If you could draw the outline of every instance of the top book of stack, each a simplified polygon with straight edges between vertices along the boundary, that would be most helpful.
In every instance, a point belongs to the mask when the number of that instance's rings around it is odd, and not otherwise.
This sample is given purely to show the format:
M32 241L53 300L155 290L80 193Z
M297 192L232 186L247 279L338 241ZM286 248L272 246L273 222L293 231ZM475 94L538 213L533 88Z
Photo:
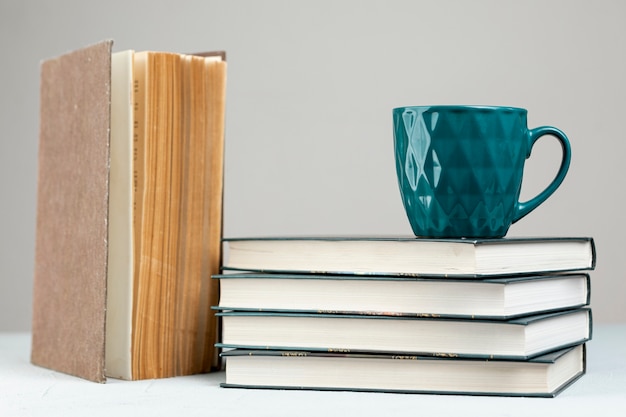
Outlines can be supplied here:
M429 239L410 237L350 237L277 237L224 239L228 256L223 266L223 270L241 270L267 272L404 276L430 276L464 278L473 278L538 274L591 270L595 268L596 254L594 240L589 237L554 237L487 239Z

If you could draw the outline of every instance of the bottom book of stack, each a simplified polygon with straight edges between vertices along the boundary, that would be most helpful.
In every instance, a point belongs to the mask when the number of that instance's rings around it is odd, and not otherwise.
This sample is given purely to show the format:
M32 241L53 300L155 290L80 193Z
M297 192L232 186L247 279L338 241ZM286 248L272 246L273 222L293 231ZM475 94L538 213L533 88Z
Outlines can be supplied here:
M586 368L585 343L526 360L504 360L466 359L426 356L379 354L359 354L304 351L257 350L235 349L224 352L223 356L227 358L226 381L222 387L251 388L341 390L389 392L484 395L553 397L583 375Z

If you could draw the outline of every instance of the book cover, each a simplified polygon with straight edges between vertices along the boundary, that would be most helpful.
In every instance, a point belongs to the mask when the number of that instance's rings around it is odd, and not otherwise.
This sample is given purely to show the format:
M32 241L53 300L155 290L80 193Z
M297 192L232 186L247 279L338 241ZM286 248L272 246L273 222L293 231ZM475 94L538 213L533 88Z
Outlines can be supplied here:
M222 355L226 360L226 381L220 385L225 388L288 389L438 394L508 396L553 397L557 395L586 373L586 346L582 344L542 355L526 361L462 359L391 354L387 355L317 352L311 351L236 350L226 351Z
M39 168L38 181L32 336L32 363L98 382L104 382L105 319L106 303L109 139L111 82L110 78L112 41L107 41L41 63Z
M309 237L279 237L233 238L224 239L229 254L223 265L224 270L295 273L365 274L407 276L431 276L476 278L494 276L517 275L589 270L595 269L596 255L594 239L589 237L543 237L484 239L428 239L412 237L373 237L343 236Z

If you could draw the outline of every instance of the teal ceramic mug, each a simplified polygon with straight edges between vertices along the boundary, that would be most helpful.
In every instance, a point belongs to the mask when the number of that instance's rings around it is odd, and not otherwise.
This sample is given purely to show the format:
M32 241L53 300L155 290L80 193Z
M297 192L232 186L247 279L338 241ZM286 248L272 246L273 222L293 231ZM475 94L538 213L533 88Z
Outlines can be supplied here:
M519 108L484 106L414 106L393 108L394 140L396 168L402 200L415 236L438 238L457 238L468 237L496 238L505 236L510 226L533 210L550 197L562 182L568 171L571 157L570 144L565 134L555 127L545 126L532 129L527 128L527 110ZM543 135L551 135L559 141L562 147L561 165L553 181L535 197L525 202L519 202L525 160L529 157L534 143Z

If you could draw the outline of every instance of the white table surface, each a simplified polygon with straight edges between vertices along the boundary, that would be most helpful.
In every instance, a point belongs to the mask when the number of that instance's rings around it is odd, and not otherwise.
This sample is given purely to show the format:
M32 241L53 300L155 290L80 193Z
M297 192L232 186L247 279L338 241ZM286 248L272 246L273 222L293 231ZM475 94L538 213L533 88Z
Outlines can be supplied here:
M555 398L512 398L465 396L341 392L228 389L218 387L224 379L223 372L185 377L131 382L111 379L105 384L97 384L29 364L30 333L0 333L0 417L33 416L83 416L87 417L106 416L120 417L127 416L250 416L294 416L361 416L393 417L398 416L543 416L626 416L626 324L595 325L593 339L588 345L588 373Z

